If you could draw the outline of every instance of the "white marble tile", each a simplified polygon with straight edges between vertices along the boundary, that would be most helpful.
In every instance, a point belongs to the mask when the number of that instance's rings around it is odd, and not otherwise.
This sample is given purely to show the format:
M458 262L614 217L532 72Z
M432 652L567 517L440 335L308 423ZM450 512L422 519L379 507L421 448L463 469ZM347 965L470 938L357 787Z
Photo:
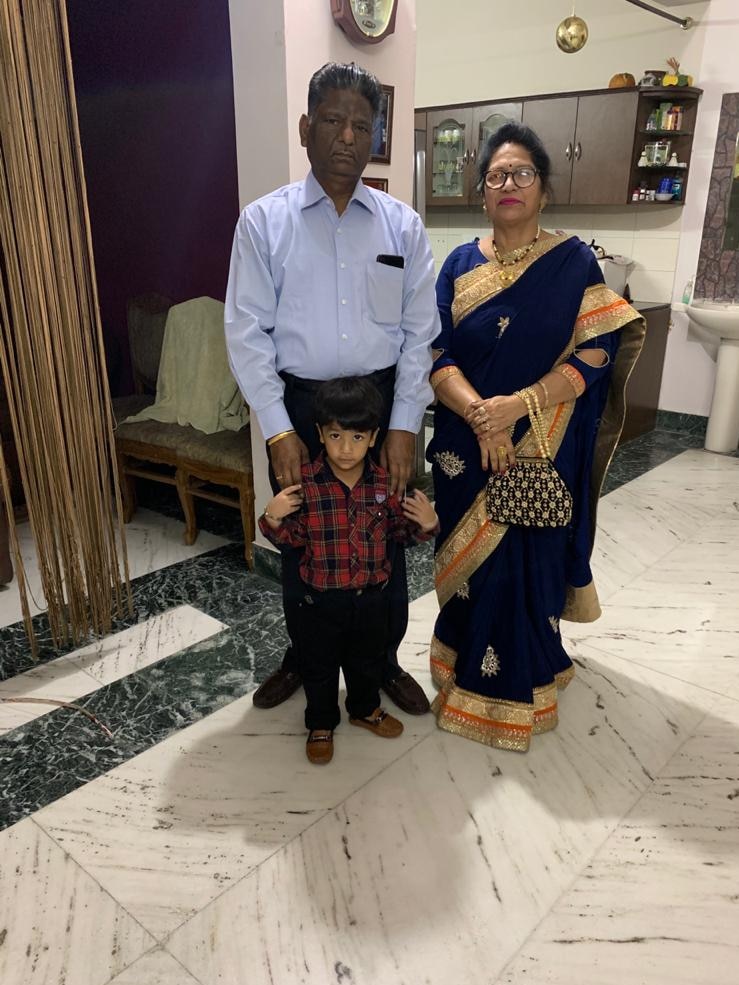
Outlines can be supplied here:
M197 980L191 976L175 958L167 952L160 949L156 949L143 956L110 981L109 985L198 985Z
M142 508L136 512L132 521L125 528L131 579L139 576L199 555L227 543L225 539L201 530L195 544L188 546L183 543L184 521L164 516ZM32 616L46 609L34 544L28 522L17 527L20 548L26 575L30 606ZM17 579L0 592L0 626L6 626L23 619Z
M432 716L402 716L407 731L397 740L384 740L344 723L336 733L334 763L320 770L307 762L304 751L303 704L298 696L273 711L256 710L248 695L36 813L33 818L160 940L186 919L386 767L436 728Z
M739 725L739 702L726 700L718 703L664 769L577 880L538 927L498 980L506 985L557 983L564 985L622 985L626 980L646 985L712 985L717 981L735 981L739 962L739 831L737 821ZM633 967L633 977L625 977L626 967Z
M127 913L57 844L29 818L0 834L0 981L5 985L51 985L55 983L73 985L102 985L152 947L155 943L149 934Z
M730 607L674 607L655 604L651 606L619 605L620 592L605 604L601 619L592 624L563 624L563 634L577 645L587 644L601 651L615 655L701 687L721 693L739 678L739 611Z
M563 698L559 730L536 739L528 756L495 751L437 730L226 892L172 935L166 946L204 983L237 980L239 968L251 967L250 985L294 985L333 981L339 968L346 982L388 981L400 985L492 980L650 783L653 776L696 726L716 697L622 661L589 658Z
M2 703L3 698L29 697L74 702L103 685L111 683L208 638L227 628L224 624L189 605L181 605L57 659L0 683L0 734L24 724L53 710L55 706L29 703Z

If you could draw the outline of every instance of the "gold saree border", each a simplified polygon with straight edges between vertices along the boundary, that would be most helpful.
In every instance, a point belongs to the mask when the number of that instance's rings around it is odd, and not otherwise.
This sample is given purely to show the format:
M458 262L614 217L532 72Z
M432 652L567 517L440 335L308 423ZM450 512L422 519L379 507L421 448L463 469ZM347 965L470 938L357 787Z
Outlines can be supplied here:
M602 612L595 584L591 582L582 587L567 586L565 605L560 618L567 621L579 623L594 622L599 618Z
M483 303L510 286L532 266L535 262L552 249L572 237L555 235L537 243L522 262L516 265L517 271L515 280L510 280L510 267L504 267L496 260L489 260L456 278L454 285L454 297L451 308L452 322L454 327Z
M453 681L457 655L457 651L442 642L433 634L431 643L429 656L432 680L437 687L441 688Z
M574 666L556 675L552 683L534 689L532 702L528 703L494 698L487 698L459 687L451 680L443 686L433 703L432 710L436 716L438 726L442 729L491 747L524 752L528 750L532 735L552 730L558 725L558 705L557 692L565 688L575 675Z
M497 547L508 529L508 525L493 522L488 518L486 510L485 488L482 489L455 528L436 554L435 561L435 583L440 609L449 600L470 576Z
M604 284L594 284L585 290L575 325L575 347L602 335L612 332L641 317L637 311L622 297L618 295Z

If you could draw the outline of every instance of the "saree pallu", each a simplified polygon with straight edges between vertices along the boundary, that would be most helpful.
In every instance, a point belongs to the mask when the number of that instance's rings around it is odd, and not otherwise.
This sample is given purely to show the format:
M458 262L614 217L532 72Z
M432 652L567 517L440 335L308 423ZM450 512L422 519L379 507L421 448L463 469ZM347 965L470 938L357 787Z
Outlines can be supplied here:
M430 652L432 677L440 690L433 706L440 727L495 747L526 751L532 734L557 726L557 691L568 684L575 670L561 642L560 619L591 621L601 614L589 564L599 491L623 423L625 386L643 341L644 321L632 307L606 287L591 251L579 239L557 237L542 240L515 272L487 260L473 243L453 251L442 269L436 289L443 329L435 345L434 374L457 366L483 397L510 393L531 385L582 347L598 347L607 353L608 365L580 398L548 408L543 413L554 464L573 496L573 516L569 527L535 528L494 523L485 514L485 490L489 472L482 470L478 440L463 419L440 403L436 407L434 436L428 450L442 531L436 543L435 578L440 607ZM527 417L518 421L512 438L518 455L535 456L540 453Z

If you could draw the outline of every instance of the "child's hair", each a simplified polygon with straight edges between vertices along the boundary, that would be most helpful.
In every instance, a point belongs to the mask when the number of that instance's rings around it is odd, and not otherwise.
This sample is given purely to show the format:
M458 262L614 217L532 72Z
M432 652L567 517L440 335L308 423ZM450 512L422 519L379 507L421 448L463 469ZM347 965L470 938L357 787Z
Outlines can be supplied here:
M314 403L315 418L320 427L336 422L342 429L358 431L373 431L379 427L382 418L383 404L382 398L376 386L365 377L341 377L322 383L316 393Z

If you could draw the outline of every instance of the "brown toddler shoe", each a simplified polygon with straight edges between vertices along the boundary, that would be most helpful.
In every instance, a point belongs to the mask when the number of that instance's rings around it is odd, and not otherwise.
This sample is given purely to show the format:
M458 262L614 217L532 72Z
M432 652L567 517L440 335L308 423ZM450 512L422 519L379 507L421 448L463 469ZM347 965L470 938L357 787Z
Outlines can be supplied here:
M351 724L364 728L372 732L378 736L388 738L396 738L403 732L404 728L403 724L379 706L371 715L365 718L349 718Z
M333 732L329 730L312 730L309 733L306 743L306 754L309 761L314 764L319 765L323 765L327 764L332 760L333 754Z

